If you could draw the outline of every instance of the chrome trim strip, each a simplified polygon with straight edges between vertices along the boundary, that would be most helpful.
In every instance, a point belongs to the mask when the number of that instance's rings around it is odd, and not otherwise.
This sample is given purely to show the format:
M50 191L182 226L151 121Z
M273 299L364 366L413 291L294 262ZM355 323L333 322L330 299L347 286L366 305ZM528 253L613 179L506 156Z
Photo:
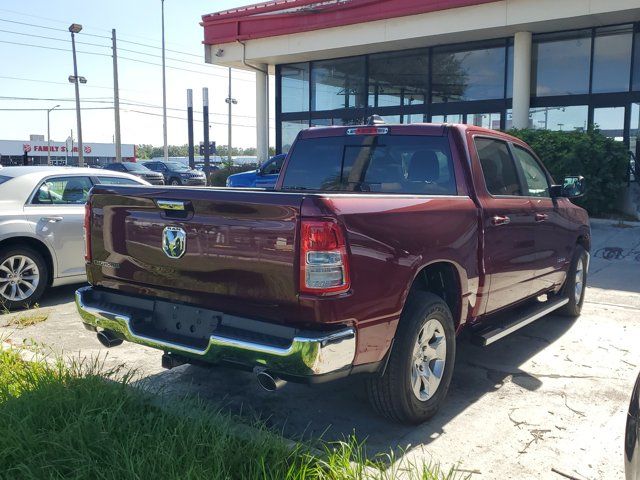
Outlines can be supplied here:
M151 337L134 332L131 327L132 319L129 315L118 314L87 304L84 297L90 293L93 287L82 287L76 291L75 297L77 308L84 323L92 326L114 331L122 335L129 341L160 349L183 354L213 363L222 359L227 359L250 366L259 366L273 371L277 373L304 376L323 374L350 367L355 357L356 347L356 336L354 328L348 327L338 331L327 333L310 334L305 336L295 336L288 347L280 347L214 334L210 336L207 347L203 349Z
M494 335L488 334L488 336L480 335L484 340L484 346L489 345L529 324L542 317L563 306L569 302L569 298L564 298L556 301L547 307L527 317L505 329L503 329Z

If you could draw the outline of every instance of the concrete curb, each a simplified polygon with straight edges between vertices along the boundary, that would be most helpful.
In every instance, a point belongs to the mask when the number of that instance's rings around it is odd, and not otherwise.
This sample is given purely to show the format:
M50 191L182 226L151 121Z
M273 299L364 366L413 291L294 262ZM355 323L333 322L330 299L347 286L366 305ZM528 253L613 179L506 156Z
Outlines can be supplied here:
M636 227L640 227L640 222L638 221L618 220L614 219L610 219L590 218L590 223L593 225L609 226L616 227L621 223L626 226Z

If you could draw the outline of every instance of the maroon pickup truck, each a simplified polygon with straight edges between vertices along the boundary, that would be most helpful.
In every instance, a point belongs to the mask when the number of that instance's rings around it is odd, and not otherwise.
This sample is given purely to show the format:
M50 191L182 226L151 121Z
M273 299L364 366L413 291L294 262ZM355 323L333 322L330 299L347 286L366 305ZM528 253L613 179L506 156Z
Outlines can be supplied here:
M163 350L163 365L169 368L185 363L226 364L255 372L262 387L273 390L286 381L315 383L365 373L372 406L380 413L398 422L415 423L431 418L445 398L453 372L457 335L469 330L472 340L486 346L554 310L573 316L579 315L584 296L590 245L590 229L586 212L569 201L583 192L583 177L568 177L558 186L526 143L508 135L466 125L387 125L374 122L365 126L316 128L301 132L286 159L275 190L98 185L92 191L85 215L87 272L91 286L77 290L76 303L84 323L108 347L126 340Z

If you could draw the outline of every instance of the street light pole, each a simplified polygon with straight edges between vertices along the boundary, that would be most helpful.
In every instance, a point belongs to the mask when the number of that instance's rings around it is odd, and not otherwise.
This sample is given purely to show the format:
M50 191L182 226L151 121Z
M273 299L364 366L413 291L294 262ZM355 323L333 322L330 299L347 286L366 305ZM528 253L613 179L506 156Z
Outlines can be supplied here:
M164 152L164 160L167 161L168 159L168 152L167 129L167 118L166 95L166 77L165 54L165 36L164 13L164 0L161 0L162 33L162 76L163 98L163 130Z
M232 105L237 104L237 100L232 97L232 84L231 67L229 67L228 92L228 97L224 100L228 105L228 148L227 161L229 166L233 165L232 164Z
M48 165L51 165L51 157L50 153L51 149L50 128L50 119L49 115L51 111L55 110L57 108L61 105L57 105L49 109L47 109L47 149Z
M83 144L82 140L81 117L79 87L80 78L78 77L75 41L75 34L80 32L82 30L82 26L74 23L68 28L71 33L74 71L73 82L75 85L75 94L78 137L78 167L84 167ZM84 79L84 83L86 83L86 79Z

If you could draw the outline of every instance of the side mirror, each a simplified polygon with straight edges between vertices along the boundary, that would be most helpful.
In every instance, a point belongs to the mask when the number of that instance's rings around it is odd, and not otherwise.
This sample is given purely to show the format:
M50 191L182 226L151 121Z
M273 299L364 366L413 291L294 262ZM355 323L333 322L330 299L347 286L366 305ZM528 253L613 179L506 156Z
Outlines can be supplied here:
M585 179L581 176L565 176L561 185L551 185L550 193L553 198L562 197L573 199L582 197L585 193L586 189Z

